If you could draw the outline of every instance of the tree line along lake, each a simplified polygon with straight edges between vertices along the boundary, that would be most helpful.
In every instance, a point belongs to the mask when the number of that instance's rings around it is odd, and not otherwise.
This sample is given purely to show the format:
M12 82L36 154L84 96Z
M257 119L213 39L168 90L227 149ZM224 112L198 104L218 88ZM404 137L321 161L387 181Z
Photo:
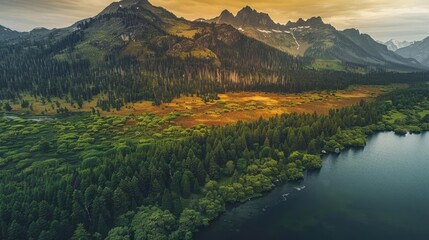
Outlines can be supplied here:
M224 214L206 229L201 230L196 239L201 240L222 239L226 240L233 239L355 239L427 239L429 235L429 229L427 228L429 193L429 133L401 136L390 133L379 133L369 137L366 148L360 149L349 149L338 155L326 155L323 160L323 168L318 171L307 171L303 181L299 182L289 183L275 189L262 198L256 199L231 209Z

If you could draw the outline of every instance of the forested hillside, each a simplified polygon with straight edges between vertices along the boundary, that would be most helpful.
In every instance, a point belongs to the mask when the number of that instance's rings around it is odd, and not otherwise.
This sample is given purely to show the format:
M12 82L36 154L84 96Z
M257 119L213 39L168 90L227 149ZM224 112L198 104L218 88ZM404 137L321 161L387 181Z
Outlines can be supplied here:
M0 26L0 42L6 41L6 40L18 37L20 32L14 31L1 25Z
M126 102L141 100L152 100L156 105L183 94L196 94L203 96L216 92L248 90L294 92L314 89L343 88L354 83L372 83L422 81L425 74L396 75L380 72L375 76L344 72L314 71L306 68L306 62L311 60L292 56L242 34L231 26L191 22L177 17L163 8L155 7L145 0L128 0L118 3L114 3L94 18L83 20L68 28L51 30L39 29L0 44L0 99L19 99L21 94L25 93L46 98L56 96L74 101L81 101L96 98L103 108L119 108Z

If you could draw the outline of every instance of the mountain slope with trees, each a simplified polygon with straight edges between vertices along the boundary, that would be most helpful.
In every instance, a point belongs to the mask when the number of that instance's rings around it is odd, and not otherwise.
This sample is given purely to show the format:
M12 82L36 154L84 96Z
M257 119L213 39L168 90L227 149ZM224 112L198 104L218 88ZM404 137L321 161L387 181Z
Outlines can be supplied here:
M1 25L0 26L0 42L6 41L10 39L17 38L20 34L19 32L15 31L12 30Z
M48 98L53 96L80 102L87 100L96 99L102 109L120 108L127 102L143 100L150 100L157 104L170 101L181 94L196 94L209 100L215 93L227 91L262 91L297 92L309 90L345 88L351 84L362 83L380 84L390 81L399 81L403 82L420 80L425 74L397 75L380 71L376 73L377 78L372 74L365 75L354 73L308 69L308 65L315 59L304 57L294 57L274 47L247 36L230 25L187 21L160 7L153 6L146 0L126 0L113 3L95 17L82 20L67 28L50 30L44 29L36 29L0 44L0 99L20 99L23 93ZM304 23L329 29L334 29L322 23L320 19L314 18ZM263 25L273 25L267 14L259 22ZM243 12L243 22L254 24L252 15L245 18L247 13ZM313 45L312 55L323 54ZM317 38L319 34L308 35ZM295 23L289 23L290 27Z
M314 17L307 20L300 19L296 22L289 22L285 25L274 23L267 13L261 13L247 6L238 12L235 16L227 10L223 11L220 16L210 20L205 21L220 24L229 24L240 30L244 34L290 54L295 55L308 57L314 59L319 68L334 69L343 69L354 65L354 68L369 66L373 68L379 68L388 70L403 71L414 71L425 68L419 62L404 58L390 51L382 44L378 43L368 35L359 33L352 29L343 31L338 31L331 25L325 24L320 17Z

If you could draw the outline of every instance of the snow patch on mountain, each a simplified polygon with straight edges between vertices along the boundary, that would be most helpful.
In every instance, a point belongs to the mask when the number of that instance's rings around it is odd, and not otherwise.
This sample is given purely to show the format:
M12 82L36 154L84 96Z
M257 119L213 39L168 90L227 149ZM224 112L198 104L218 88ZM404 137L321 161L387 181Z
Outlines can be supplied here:
M297 50L301 49L300 48L300 44L294 34L293 31L284 31L284 33L292 34L290 35L292 36L294 40L297 45Z
M403 48L407 47L415 43L415 41L411 42L407 41L400 41L393 39L390 40L386 42L382 43L383 44L387 46L388 50L392 51L396 51L402 48Z
M263 33L270 34L273 32L271 31L265 30L257 29L258 31Z

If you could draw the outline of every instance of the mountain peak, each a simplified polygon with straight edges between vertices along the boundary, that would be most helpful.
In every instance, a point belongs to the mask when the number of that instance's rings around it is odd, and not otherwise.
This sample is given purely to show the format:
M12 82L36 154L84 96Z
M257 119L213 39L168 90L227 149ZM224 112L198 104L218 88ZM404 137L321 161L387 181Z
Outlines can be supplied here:
M296 23L300 25L305 24L305 21L301 18L300 17Z
M242 12L257 12L249 6L248 5L246 6L241 10L239 11Z
M136 6L140 6L151 5L151 3L147 0L122 0L116 3L122 8L126 8Z
M4 40L5 40L9 39L14 38L22 34L14 30L8 28L2 25L0 25L0 42Z
M353 32L354 32L358 34L360 34L360 30L356 28L352 28L348 29L345 29Z
M49 31L49 29L42 27L37 27L33 29L29 32L31 33L32 32L38 32Z
M316 16L318 17L312 17L306 20L304 20L303 18L299 18L296 22L287 21L289 22L285 25L290 28L293 27L311 26L315 27L322 26L327 26L327 24L325 24L320 16Z
M222 11L221 16L224 15L232 15L233 17L233 14L228 10L226 9Z
M144 7L148 5L152 6L148 0L121 0L123 1L115 2L114 2L111 4L100 13L99 15L107 14L116 12L120 9L134 7Z
M315 17L313 17L307 20L306 22L311 25L320 25L325 23L323 22L322 18L319 16Z
M395 52L400 55L406 58L413 58L415 59L422 64L428 67L429 67L429 37L426 38L420 41L414 42L410 45L402 48L397 49Z
M349 35L359 36L360 35L360 31L358 29L354 28L349 28L351 29L345 29L343 32Z
M0 26L0 31L9 31L11 30L1 25Z
M268 27L270 28L275 26L276 25L269 15L266 13L258 12L250 7L251 6L247 6L238 12L236 18L235 16L236 24L243 26L248 25L249 25L253 27Z
M0 25L0 31L13 32L17 32L9 28L2 25Z
M233 24L235 21L235 16L229 11L225 9L218 18L217 21L219 23L228 23Z
M237 13L236 17L240 19L248 17L253 15L257 12L249 6L246 6Z
M387 46L388 49L392 51L396 51L402 48L408 47L409 46L417 42L413 41L414 42L403 41L399 41L395 39L390 39L390 40L386 42L382 42L382 44Z
M226 10L222 11L222 13L217 17L207 21L210 22L214 22L220 24L229 24L238 28L249 26L249 27L260 28L273 28L277 26L268 14L260 12L257 12L254 8L253 10L250 6L246 6L238 12L235 17L230 11Z
M123 0L118 3L120 3L126 5L130 5L145 4L150 4L148 0Z
M225 9L224 12L223 10L220 16L222 18L234 18L234 16L229 10Z

